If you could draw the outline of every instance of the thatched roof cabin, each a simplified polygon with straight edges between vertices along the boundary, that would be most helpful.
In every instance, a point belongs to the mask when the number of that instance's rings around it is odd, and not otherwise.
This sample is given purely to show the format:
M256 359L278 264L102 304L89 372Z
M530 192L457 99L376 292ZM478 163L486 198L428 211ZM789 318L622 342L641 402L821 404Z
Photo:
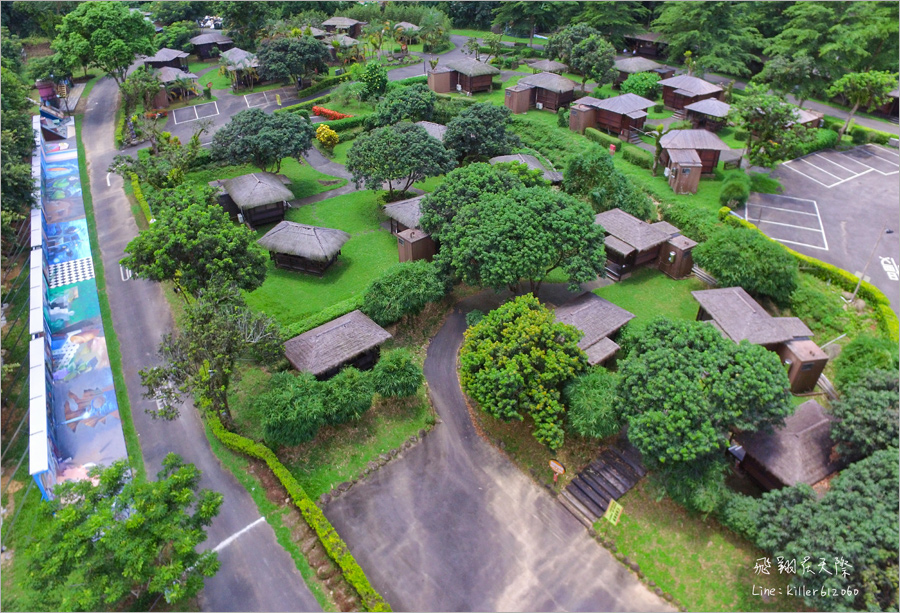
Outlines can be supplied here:
M812 331L797 317L773 317L760 306L742 287L730 287L695 291L691 293L701 306L701 314L705 313L708 317L698 317L705 320L709 318L723 335L737 343L742 340L761 345L774 345L792 340L796 338L805 339L813 336Z
M282 221L257 241L259 245L268 250L277 267L321 274L335 261L343 246L350 238L349 234L341 230L311 226L288 221Z
M679 75L658 81L658 85L663 88L663 98L665 106L678 110L692 103L708 98L721 99L724 93L723 88L699 78L687 75Z
M192 38L188 41L194 46L194 51L200 59L206 59L212 57L212 49L215 48L222 52L231 48L234 44L232 40L219 32L212 32L199 35Z
M528 63L528 66L537 72L562 73L568 69L568 65L557 61L546 59L539 60Z
M143 63L147 67L159 69L165 66L169 66L175 68L187 69L187 63L188 53L178 50L167 48L160 49L152 56L144 58Z
M356 310L291 339L285 343L285 355L295 369L311 373L322 379L333 376L344 366L352 365L361 368L371 367L377 360L379 346L393 336L379 326L359 310Z
M715 132L722 128L725 124L728 115L730 111L730 105L717 99L709 98L695 102L684 107L686 114L686 118L691 122L694 129L703 129Z
M463 75L470 77L475 77L487 75L493 75L500 74L500 70L494 66L468 57L465 57L446 62L446 67Z
M247 70L253 68L257 68L259 64L256 54L235 47L221 53L220 58L220 62L224 63L228 70Z
M569 105L574 97L575 83L568 78L549 72L543 72L521 78L517 84L506 89L504 103L513 113L525 113L532 107L554 111Z
M595 223L601 225L608 235L617 239L637 251L647 251L664 243L670 239L670 232L665 228L660 228L655 224L649 224L617 208L595 215Z
M613 335L634 317L634 315L609 301L590 292L586 292L556 309L556 320L573 326L585 334L577 345L587 354L589 364L594 365L599 364L613 356L620 347L608 337Z
M174 68L169 66L164 66L157 71L158 76L161 83L165 84L174 82L180 79L184 79L192 81L196 81L199 77L197 75L189 72L186 72L178 68Z
M237 208L251 226L283 220L286 202L293 198L293 194L275 174L263 172L257 172L222 181L221 185L226 193L225 197Z
M571 130L581 132L588 127L609 131L627 138L634 129L642 129L647 116L646 109L656 105L654 101L631 93L628 93L605 99L600 99L589 96L579 98L572 107L569 125Z
M664 165L669 165L669 150L695 150L702 164L701 173L711 175L718 164L721 151L729 151L730 147L715 134L707 130L695 129L688 130L674 130L663 136L660 140L660 144L664 150L661 160Z
M408 228L421 229L419 223L421 215L420 204L423 196L417 196L417 197L395 202L385 205L384 210L385 214L392 219L392 232L396 234Z

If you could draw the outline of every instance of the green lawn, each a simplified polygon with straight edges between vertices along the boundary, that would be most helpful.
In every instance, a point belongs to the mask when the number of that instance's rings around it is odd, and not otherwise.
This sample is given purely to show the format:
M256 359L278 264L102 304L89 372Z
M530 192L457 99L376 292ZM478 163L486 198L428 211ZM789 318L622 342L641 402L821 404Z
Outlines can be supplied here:
M653 106L647 110L647 120L653 120L668 119L674 115L674 111L666 109L658 113L653 110Z
M272 316L284 326L312 315L324 308L362 292L384 270L398 261L396 238L378 226L386 218L380 210L373 191L362 191L331 198L311 205L290 209L285 217L292 221L347 231L353 236L344 246L337 261L322 277L275 268L270 260L267 278L263 286L247 295L249 305ZM259 230L260 236L272 226L267 226Z
M198 82L201 87L206 87L208 83L212 83L212 90L231 90L231 78L227 73L223 75L219 73L219 65L217 60L215 61L193 62L189 63L189 71L197 75L201 71L212 67L214 69L199 77Z
M683 280L674 280L654 268L641 268L626 280L595 290L595 293L634 314L635 318L629 325L643 326L655 316L660 315L673 319L688 320L696 319L698 304L690 292L707 288L704 283L693 277Z
M491 32L472 29L451 29L450 34L453 35L464 36L468 38L473 37L481 39ZM528 43L530 39L511 36L507 35L503 35L501 40L504 42L517 42ZM534 38L536 44L544 44L547 42L543 39Z
M805 611L802 601L780 594L765 601L759 596L752 595L754 585L779 589L784 595L791 575L780 575L773 570L770 576L757 576L754 571L755 560L769 555L722 526L713 519L692 515L667 497L659 498L646 478L618 500L625 510L617 527L602 518L595 526L599 533L614 540L619 551L640 565L641 571L664 591L670 593L690 611Z
M717 134L730 148L741 150L746 147L746 141L740 141L734 138L734 135L737 129L733 127L724 127L718 131Z
M346 184L346 180L330 176L320 172L307 164L299 164L295 159L285 158L282 163L280 173L288 177L292 182L288 187L296 199L304 198L315 194L334 189ZM260 171L250 164L237 166L215 167L190 173L186 176L187 180L205 184L216 179L227 179ZM339 181L326 186L323 182Z

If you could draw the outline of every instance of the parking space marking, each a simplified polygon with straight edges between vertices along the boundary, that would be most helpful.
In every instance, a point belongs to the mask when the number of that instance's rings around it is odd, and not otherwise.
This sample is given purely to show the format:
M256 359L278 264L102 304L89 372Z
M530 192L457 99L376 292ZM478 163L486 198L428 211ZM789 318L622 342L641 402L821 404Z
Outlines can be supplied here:
M193 119L185 119L178 121L179 111L187 110L185 109L176 109L173 113L173 120L176 125L180 123L184 123L198 119L196 107L188 107L188 109L192 110L194 115Z
M204 118L213 117L219 115L219 110L216 102L210 102L180 109L176 109L173 113L173 120L176 125L198 120ZM178 120L179 111L192 110L194 116L191 118ZM208 114L204 112L211 107L215 112ZM203 110L204 113L201 118L200 110Z
M882 146L873 144L867 145L876 149L882 152L892 155L892 156L900 158L900 152L889 149Z
M829 157L824 156L826 155L817 154L817 158L825 161L846 171L851 173L856 174L854 171L834 161Z
M776 206L766 203L748 201L744 211L744 219L754 224L773 239L781 242L823 250L829 250L823 224L817 202L813 200L773 194L767 194L765 199L779 199L784 201L784 206ZM763 229L766 225L770 227L789 228L800 231L792 233L789 238L781 238L773 235ZM821 237L821 245L794 240L807 231L817 238ZM763 214L765 210L777 211L781 221L763 219ZM812 211L787 208L793 202L806 203L799 208L808 208L812 204ZM817 227L798 225L811 217L815 218ZM799 223L790 223L790 215L805 216L795 220ZM750 210L751 205L758 208L758 215L751 215Z
M752 205L758 208L762 208L774 210L787 212L797 214L807 215L815 217L818 214L809 212L795 210L756 203L748 203L748 208Z
M820 171L839 180L843 178L839 176L827 171L820 167L810 162L808 158L804 158L799 160ZM812 157L814 156L809 156Z

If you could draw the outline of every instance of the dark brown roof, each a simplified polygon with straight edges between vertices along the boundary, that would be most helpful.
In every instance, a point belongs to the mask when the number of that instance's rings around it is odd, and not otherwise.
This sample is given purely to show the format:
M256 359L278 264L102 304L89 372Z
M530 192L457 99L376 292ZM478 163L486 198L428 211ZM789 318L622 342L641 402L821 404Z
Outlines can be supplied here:
M653 71L664 66L647 58L639 56L633 56L624 59L616 60L614 63L616 70L630 74Z
M262 247L271 252L292 255L315 261L326 262L339 253L341 248L350 238L349 234L341 230L311 226L288 221L281 221L261 238L257 241Z
M688 130L674 130L663 136L660 140L661 146L665 149L721 150L720 151L730 150L730 147L715 134L706 130L698 130L690 129Z
M843 467L843 462L832 452L834 444L830 434L831 425L834 420L816 401L810 400L797 407L793 415L785 419L784 426L776 429L773 434L759 433L740 435L738 439L746 453L786 486L792 486L800 483L815 484Z
M542 72L520 79L519 83L544 89L556 93L562 93L574 91L576 85L574 81L560 75L549 72Z
M590 292L586 292L556 309L556 320L573 326L585 334L577 345L590 356L601 358L591 364L595 364L609 357L618 347L611 347L608 343L604 343L598 347L592 348L606 339L632 319L634 315L609 301Z
M715 117L723 118L727 116L730 111L730 105L714 98L709 98L684 106L685 110L691 111Z
M741 287L730 287L696 291L691 293L702 307L726 336L735 342L746 340L755 344L766 345L782 343L797 338L807 338L812 336L812 332L798 318L788 317L773 318Z
M275 174L258 172L223 181L222 186L237 206L242 210L289 200L293 198L293 194Z
M595 223L601 225L608 234L624 242L639 251L645 251L666 242L669 238L668 233L617 208L595 215Z
M185 58L189 56L188 53L178 50L167 48L161 48L154 55L144 59L144 63L167 62L179 58Z
M498 156L490 159L489 163L493 165L501 163L516 162L524 164L533 170L538 170L542 172L544 179L552 183L557 183L563 181L563 175L559 172L546 169L535 156L524 154L511 154L513 155Z
M409 228L405 230L398 233L397 236L405 240L410 243L415 243L430 237L430 235L426 233L419 229Z
M557 73L564 72L568 67L566 64L552 60L545 59L534 61L528 64L530 68L545 72Z
M192 38L188 41L195 45L200 45L216 43L233 43L232 39L218 32L211 33L205 33Z
M390 339L391 335L360 311L356 310L291 339L285 343L285 354L287 358L296 369L318 375L343 364Z
M632 93L628 93L602 100L590 97L585 97L576 101L577 104L581 104L620 114L626 114L637 111L642 111L655 105L655 102Z
M385 214L394 219L408 228L419 228L419 223L421 216L420 204L423 196L419 196L409 199L395 202L385 205L384 210Z
M723 88L699 78L687 75L679 75L658 81L658 85L684 91L688 95L698 96L723 91Z

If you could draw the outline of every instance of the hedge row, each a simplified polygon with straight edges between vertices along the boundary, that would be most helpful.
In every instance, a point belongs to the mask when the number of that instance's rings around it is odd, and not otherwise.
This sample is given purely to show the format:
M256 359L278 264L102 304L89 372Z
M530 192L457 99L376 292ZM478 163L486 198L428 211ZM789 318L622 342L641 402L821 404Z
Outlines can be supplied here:
M900 342L900 321L891 308L889 300L880 289L868 282L864 281L859 284L858 296L873 306L879 325L884 333L894 342ZM843 269L795 251L770 238L798 260L803 270L825 281L831 282L849 292L853 292L859 282L859 278ZM759 231L757 226L730 213L730 209L723 207L719 210L718 217L728 225Z
M814 130L814 139L807 143L804 143L801 147L801 154L804 155L817 151L836 147L838 143L838 134L834 130L818 128Z
M584 136L590 140L606 147L613 145L616 147L616 151L621 151L623 142L619 138L609 135L594 128L587 127L584 131Z
M392 82L400 86L408 86L420 83L427 84L427 75L421 75L407 78Z
M347 546L319 508L310 499L302 487L267 446L226 430L217 415L211 414L209 418L210 427L217 438L230 449L264 461L284 487L310 527L315 531L320 541L330 557L340 568L346 581L358 592L366 611L391 611L390 606L373 587Z
M653 156L648 152L637 147L625 147L622 153L623 159L634 165L647 169L651 169L653 162Z
M334 304L305 319L283 328L285 340L295 337L336 318L361 308L363 301L363 293Z
M131 182L134 195L147 221L150 222L153 218L150 208L145 196L143 194L139 179L135 173L131 173Z
M311 111L313 106L323 105L330 101L331 97L329 94L316 99L281 108L275 110L275 113L288 112L294 113L302 110Z
M365 125L365 121L372 113L367 114L359 115L339 120L332 121L328 121L327 125L338 133Z

